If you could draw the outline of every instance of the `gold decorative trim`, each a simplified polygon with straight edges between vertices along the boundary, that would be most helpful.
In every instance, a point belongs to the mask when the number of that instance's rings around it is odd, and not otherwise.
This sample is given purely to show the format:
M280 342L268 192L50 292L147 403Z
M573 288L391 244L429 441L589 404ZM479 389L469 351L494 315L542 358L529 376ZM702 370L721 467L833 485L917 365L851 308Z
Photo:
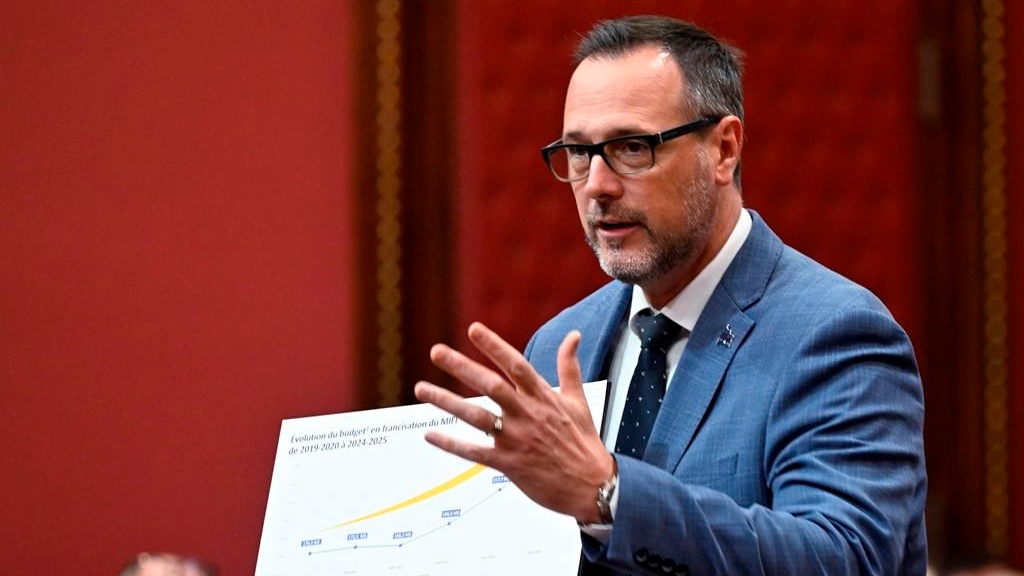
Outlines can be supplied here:
M1008 318L1006 185L1005 178L1006 154L1005 30L1003 25L1004 5L1002 0L982 0L982 132L982 202L983 299L983 353L984 469L986 546L988 553L997 558L1003 557L1007 551L1009 526L1008 419Z
M402 313L401 272L401 199L400 195L401 143L401 43L400 0L376 0L376 152L375 173L376 205L377 309L376 318L378 333L377 345L378 403L382 406L396 405L400 402L402 361L401 354Z

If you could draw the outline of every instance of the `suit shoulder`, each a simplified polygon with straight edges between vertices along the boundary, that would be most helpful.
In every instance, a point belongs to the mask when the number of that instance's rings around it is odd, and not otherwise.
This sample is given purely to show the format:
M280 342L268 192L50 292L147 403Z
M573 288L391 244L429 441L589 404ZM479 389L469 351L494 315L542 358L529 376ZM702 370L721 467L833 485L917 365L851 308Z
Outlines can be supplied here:
M791 247L786 246L780 258L775 272L769 282L768 294L788 294L789 298L783 298L779 303L800 303L797 308L812 312L826 313L830 315L844 311L869 311L891 316L890 312L878 297L866 287L816 261ZM769 302L776 300L769 297Z
M560 340L569 329L578 329L583 325L597 318L604 318L613 310L620 305L624 298L628 300L631 286L618 281L612 281L607 283L575 303L565 308L539 327L534 337L553 331L558 334Z
M585 336L585 345L589 336L594 337L606 334L610 325L617 322L618 318L628 306L632 286L618 281L611 281L572 305L561 311L538 328L527 347L528 357L538 348L554 350L570 330L580 330Z

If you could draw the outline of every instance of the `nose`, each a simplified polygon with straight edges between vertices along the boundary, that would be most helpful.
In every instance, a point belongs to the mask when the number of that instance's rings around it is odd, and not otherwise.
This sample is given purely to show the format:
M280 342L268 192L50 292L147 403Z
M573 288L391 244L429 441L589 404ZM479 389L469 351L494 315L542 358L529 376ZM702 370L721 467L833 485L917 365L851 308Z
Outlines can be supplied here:
M586 195L595 199L621 196L622 191L622 182L620 176L612 170L603 157L595 154L590 160L590 167L588 175L582 182L580 189Z

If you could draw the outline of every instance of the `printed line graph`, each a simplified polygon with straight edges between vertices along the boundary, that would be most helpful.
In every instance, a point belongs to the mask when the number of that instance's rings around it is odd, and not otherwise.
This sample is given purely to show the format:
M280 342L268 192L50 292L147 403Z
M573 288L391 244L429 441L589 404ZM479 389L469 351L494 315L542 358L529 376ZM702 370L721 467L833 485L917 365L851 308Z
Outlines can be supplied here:
M425 500L451 489L459 485L487 469L483 465L475 464L464 472L424 492L406 500L369 514L327 529L332 529L344 527L361 521L366 520L404 508Z
M437 532L451 527L471 514L479 507L484 505L493 498L498 497L506 488L501 486L477 502L464 509L456 509L449 512L457 512L441 522L436 526L418 534L409 533L407 540L386 544L358 544L309 552L310 555L335 553L364 548L402 548L428 537ZM350 525L401 509L425 499L421 497L417 497L380 511L327 529L332 530ZM454 483L450 481L442 485L446 491L487 469L481 465L475 465L460 476L452 479ZM502 475L496 475L492 481L496 483L509 481ZM430 495L436 495L436 491L432 490Z

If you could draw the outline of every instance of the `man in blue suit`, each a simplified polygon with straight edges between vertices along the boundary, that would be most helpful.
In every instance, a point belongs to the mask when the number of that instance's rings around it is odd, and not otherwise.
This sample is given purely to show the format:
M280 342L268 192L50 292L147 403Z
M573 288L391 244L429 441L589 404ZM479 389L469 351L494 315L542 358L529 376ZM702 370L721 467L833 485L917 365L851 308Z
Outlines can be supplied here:
M554 177L571 185L587 240L613 281L541 326L522 355L480 323L469 327L470 340L496 365L493 370L442 344L430 350L434 363L502 407L498 416L430 383L418 382L415 394L495 436L493 447L475 445L432 432L426 439L447 451L501 470L535 502L579 520L583 541L582 574L807 575L924 575L927 567L922 389L910 341L880 301L866 290L784 245L757 214L743 207L739 178L743 111L738 52L693 25L662 17L635 17L602 22L581 41L567 93L562 138L542 151ZM580 382L609 379L604 431L592 424ZM669 325L675 338L650 350L647 330L658 331Z

